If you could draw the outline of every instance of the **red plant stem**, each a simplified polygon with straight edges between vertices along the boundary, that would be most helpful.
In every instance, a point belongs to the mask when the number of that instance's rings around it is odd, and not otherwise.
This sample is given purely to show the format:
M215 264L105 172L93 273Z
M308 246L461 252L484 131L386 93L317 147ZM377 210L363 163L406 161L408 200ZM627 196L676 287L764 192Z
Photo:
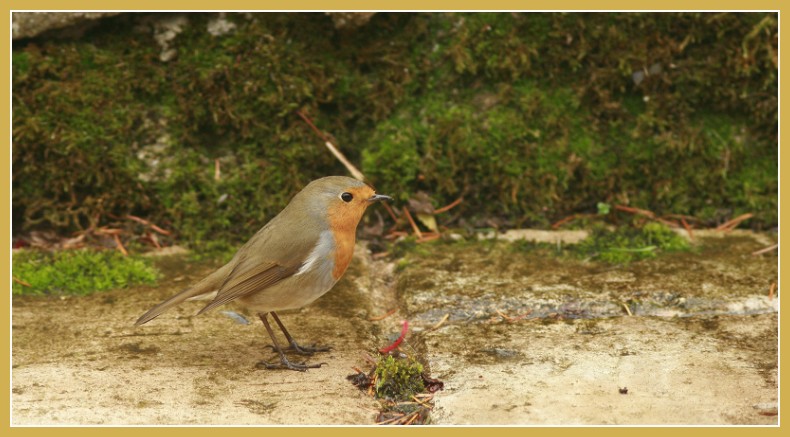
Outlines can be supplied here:
M398 347L404 339L406 334L408 330L408 321L404 319L402 330L400 335L390 346L383 348L379 349L380 354L385 354L390 352Z

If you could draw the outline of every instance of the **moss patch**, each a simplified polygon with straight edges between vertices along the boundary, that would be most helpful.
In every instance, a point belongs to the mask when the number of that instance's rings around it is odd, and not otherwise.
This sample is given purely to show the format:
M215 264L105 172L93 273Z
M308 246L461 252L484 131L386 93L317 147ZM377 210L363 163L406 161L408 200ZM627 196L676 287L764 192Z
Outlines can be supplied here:
M422 365L413 358L401 359L396 359L390 355L380 357L375 370L375 391L376 397L389 399L395 401L403 401L408 400L416 394L422 392L425 388L422 376L424 369Z
M28 250L13 254L12 271L13 277L30 285L29 286L14 281L12 290L14 295L72 294L85 295L98 291L121 288L139 284L154 284L158 276L158 272L148 259L132 256L126 257L115 251L99 251L83 250L65 251L53 253Z
M346 377L350 381L361 390L378 398L381 410L376 419L377 424L403 425L416 424L429 424L433 393L443 389L443 382L437 379L430 378L424 371L423 365L413 358L400 354L399 358L392 355L381 356L373 368L367 374L360 371Z
M161 62L151 20L160 14L125 14L104 20L82 38L17 41L13 49L13 227L16 234L43 227L64 233L106 223L131 212L175 231L177 240L197 246L213 241L241 242L277 213L297 190L316 177L346 172L294 112L302 109L323 130L333 135L350 160L358 164L378 189L404 201L422 189L443 206L463 194L465 202L455 210L471 223L483 223L491 216L517 227L544 226L575 212L593 213L598 202L631 205L656 212L692 215L709 225L748 211L756 215L748 224L760 229L777 224L777 76L778 30L776 13L379 13L366 25L353 31L338 30L324 13L227 14L237 28L224 36L211 36L205 29L213 14L188 14L188 26L171 43L178 55L168 63Z
M610 263L625 263L638 260L656 257L660 252L681 251L690 249L688 241L662 224L652 222L644 225L641 229L623 226L611 231L604 227L598 227L594 229L592 235L575 246L570 246L570 251L582 257L591 257L597 260Z

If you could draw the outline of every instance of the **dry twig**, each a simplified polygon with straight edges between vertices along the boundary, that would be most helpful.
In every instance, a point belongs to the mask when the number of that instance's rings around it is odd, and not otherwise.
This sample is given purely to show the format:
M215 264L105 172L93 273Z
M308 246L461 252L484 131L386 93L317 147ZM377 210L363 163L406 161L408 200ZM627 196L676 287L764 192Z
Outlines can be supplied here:
M114 233L115 234L112 234L118 249L124 256L128 256L128 252L122 243L118 234Z
M355 178L361 181L364 181L364 176L335 146L312 122L309 118L300 111L296 113L311 127L315 133L324 140L326 146L330 151L346 168L352 175Z
M32 285L31 284L16 277L12 276L13 281L21 285L28 287L32 287Z
M377 365L377 361L368 354L367 353L363 353L362 356L362 358L374 366Z
M439 214L447 211L453 208L458 205L463 201L463 197L460 197L451 203L445 206L438 209L434 210L433 214Z
M687 222L684 217L681 216L680 219L683 226L687 232L689 236L689 237L692 241L694 239L693 236L692 229Z
M766 253L778 248L778 244L774 244L774 245L756 251L751 253L752 255L757 256L755 255L760 255L764 253Z
M410 417L412 417L404 423L404 425L408 425L415 421L419 416L421 412L417 411L413 413L412 413Z
M394 231L392 232L391 232L386 236L384 238L389 240L393 240L397 238L402 237L408 236L408 233L403 231Z
M657 217L653 219L668 226L676 228L678 228L682 226L677 222L671 220L667 220L663 218L659 217Z
M589 217L593 215L591 214L573 214L557 222L552 225L551 226L552 229L556 229L568 222L575 220L578 218Z
M127 219L134 221L149 227L156 232L167 236L171 235L171 232L164 229L149 221L133 215L126 215Z
M697 218L693 216L684 215L680 214L666 214L664 217L668 218L685 220L689 222L698 222L701 221Z
M388 203L382 203L388 213L393 220L393 222L397 223L398 219L393 210Z
M160 249L161 249L162 246L160 244L156 236L157 235L147 231L144 238L149 241L153 244L155 248Z
M438 233L423 233L421 238L417 238L419 239L415 241L418 243L421 243L435 240L440 238L442 234Z
M382 315L369 318L369 321L379 321L384 319L388 317L397 312L397 308L393 308L385 314Z
M401 415L379 422L375 423L378 425L380 425L389 424L395 422L405 417L405 414L401 413L397 413Z
M503 319L509 323L514 323L523 319L527 317L532 311L532 309L529 309L528 311L517 316L513 317L509 316L501 311L496 309L496 313Z
M619 204L614 206L615 209L635 214L643 215L650 218L655 218L655 214L649 210L645 210L637 208L620 205Z
M754 216L752 213L745 213L718 226L716 229L718 231L728 232L735 228L742 222Z
M441 320L432 327L428 329L430 330L436 330L442 326L448 319L450 315L448 312L447 314L445 314Z
M427 404L423 401L422 401L415 396L412 396L412 398L416 403L429 410L432 410L433 407L431 405ZM431 394L431 398L429 398L428 401L433 398Z
M415 222L410 213L406 207L403 207L403 210L416 235L417 235L418 239L422 239L422 234Z

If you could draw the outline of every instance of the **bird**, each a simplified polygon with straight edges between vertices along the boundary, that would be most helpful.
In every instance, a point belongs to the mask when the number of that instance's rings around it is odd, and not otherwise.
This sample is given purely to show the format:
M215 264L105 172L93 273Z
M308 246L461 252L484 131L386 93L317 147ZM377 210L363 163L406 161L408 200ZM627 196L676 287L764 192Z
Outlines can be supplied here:
M279 355L280 363L260 362L268 369L288 369L302 371L319 367L325 363L315 364L299 363L288 360L268 321L269 314L282 332L289 344L288 350L304 355L331 350L326 347L300 346L287 330L276 312L304 307L329 291L343 275L350 263L355 245L356 229L367 207L377 202L393 200L390 196L377 194L372 186L359 180L343 176L327 176L311 182L295 195L284 209L267 223L240 248L229 262L193 285L155 306L144 314L135 323L136 327L149 322L167 310L185 301L214 296L212 300L199 311L198 315L230 302L235 301L257 313L273 343L272 347Z

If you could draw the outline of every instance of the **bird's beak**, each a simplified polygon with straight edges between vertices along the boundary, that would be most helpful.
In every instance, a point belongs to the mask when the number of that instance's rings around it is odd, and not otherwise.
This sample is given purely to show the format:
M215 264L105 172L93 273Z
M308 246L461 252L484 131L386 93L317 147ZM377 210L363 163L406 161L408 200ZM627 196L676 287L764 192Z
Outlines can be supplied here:
M372 203L385 200L387 201L391 201L393 200L390 196L378 194L375 194L368 199L368 203Z

